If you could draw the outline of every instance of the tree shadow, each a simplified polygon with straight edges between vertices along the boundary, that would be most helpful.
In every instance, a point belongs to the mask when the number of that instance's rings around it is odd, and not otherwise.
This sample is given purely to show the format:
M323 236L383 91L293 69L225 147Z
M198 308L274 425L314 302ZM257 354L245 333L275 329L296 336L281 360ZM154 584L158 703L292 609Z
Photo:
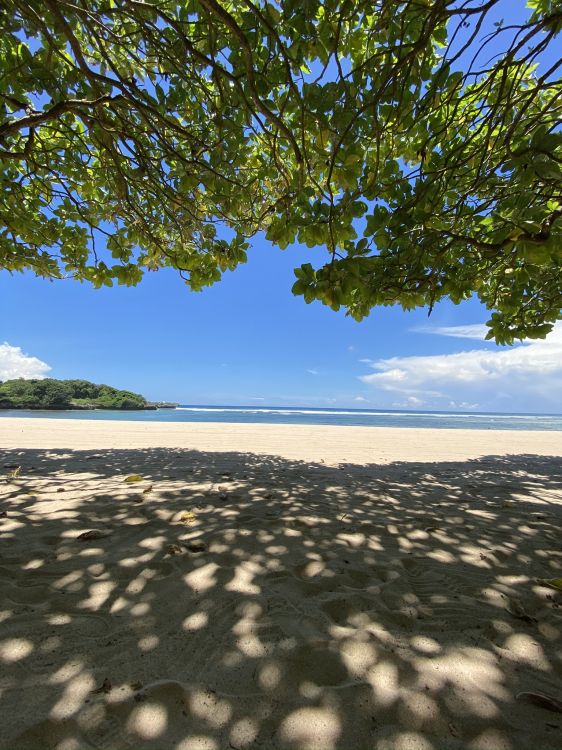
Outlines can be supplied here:
M0 451L0 512L0 599L0 747L12 750L104 748L173 748L177 750L267 748L335 750L445 749L503 750L560 747L560 715L517 695L522 692L558 693L562 670L560 656L562 595L539 581L560 576L562 496L561 459L537 456L493 456L462 462L330 466L241 453L215 453L167 449L79 451L15 450ZM125 482L131 474L142 475L142 482Z

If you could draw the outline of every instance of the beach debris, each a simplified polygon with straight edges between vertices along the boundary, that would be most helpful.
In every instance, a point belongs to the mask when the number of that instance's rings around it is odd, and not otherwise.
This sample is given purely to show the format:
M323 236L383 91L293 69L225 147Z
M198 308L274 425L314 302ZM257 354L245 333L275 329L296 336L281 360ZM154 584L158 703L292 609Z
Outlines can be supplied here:
M439 530L441 528L438 526L429 526L425 528L424 531L428 533L434 532Z
M101 686L91 691L94 694L102 694L100 693L108 694L112 689L112 685L109 679L106 677L103 681Z
M519 600L514 598L509 597L507 605L507 611L514 617L521 620L532 623L532 622L536 622L535 618L531 617L525 610L523 606Z
M562 591L562 576L557 578L547 579L536 579L538 583L560 591Z
M501 505L502 508L511 508L515 507L515 502L513 501L507 500L509 501L504 501Z
M124 480L124 482L129 483L134 483L142 481L144 481L144 477L138 474L134 474L127 476Z
M188 525L192 524L196 522L196 515L191 511L185 511L180 515L180 519L179 520L184 524Z
M133 691L137 691L142 689L143 685L144 684L140 681L134 681L130 683L130 686Z
M8 479L14 479L18 477L20 475L22 467L20 466L16 466L13 470L9 471L7 475Z
M516 700L519 701L533 704L551 711L562 713L562 700L558 699L554 697L540 692L528 691L517 693Z
M91 530L87 531L80 534L75 538L79 541L84 541L100 539L109 536L110 532L102 530L96 529Z
M142 494L147 494L151 492L153 488L153 486L152 484L150 485L142 491L144 493Z
M166 554L171 556L184 554L185 553L185 549L181 546L178 544L168 544L166 550Z

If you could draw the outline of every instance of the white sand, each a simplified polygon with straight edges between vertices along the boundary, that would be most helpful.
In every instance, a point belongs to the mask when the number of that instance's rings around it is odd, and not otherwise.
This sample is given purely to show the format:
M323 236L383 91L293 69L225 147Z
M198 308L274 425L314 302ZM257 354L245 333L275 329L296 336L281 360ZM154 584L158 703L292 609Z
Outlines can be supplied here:
M562 433L165 423L0 418L0 523L0 749L15 750L262 748L337 750L528 750L560 750L562 714L517 695L530 691L561 699L562 594L542 582L562 575ZM124 482L130 474L142 475L142 482Z

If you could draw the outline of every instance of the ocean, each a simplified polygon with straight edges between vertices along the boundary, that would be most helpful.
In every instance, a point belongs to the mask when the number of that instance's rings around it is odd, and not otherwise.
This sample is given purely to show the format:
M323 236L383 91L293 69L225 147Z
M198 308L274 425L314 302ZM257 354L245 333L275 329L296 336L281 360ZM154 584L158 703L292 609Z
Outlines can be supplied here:
M16 417L136 421L151 422L211 422L358 426L390 427L442 428L506 430L545 430L562 431L562 415L487 413L465 413L333 408L228 406L209 406L183 405L178 407L153 411L74 411L10 410L0 411L0 417Z

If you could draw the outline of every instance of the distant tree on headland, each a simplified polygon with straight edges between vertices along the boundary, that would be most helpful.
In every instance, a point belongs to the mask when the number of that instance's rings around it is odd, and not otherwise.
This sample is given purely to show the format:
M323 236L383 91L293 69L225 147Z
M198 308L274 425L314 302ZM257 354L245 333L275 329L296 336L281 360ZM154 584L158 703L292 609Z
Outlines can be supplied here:
M0 384L0 408L9 409L139 409L150 408L145 398L138 394L127 391L116 389L106 385L99 385L83 380L59 380L47 378L27 380L23 379L13 379Z
M245 260L249 238L261 231L282 249L294 241L327 248L327 262L316 269L308 262L298 269L293 292L361 319L376 305L429 306L446 297L457 303L475 293L492 312L489 336L500 342L547 335L562 308L562 95L560 45L562 10L560 0L529 0L526 20L501 24L502 8L513 15L514 0L242 0L125 0L119 1L5 0L0 18L0 268L52 277L71 276L98 286L139 282L145 270L176 267L191 289L200 290Z

